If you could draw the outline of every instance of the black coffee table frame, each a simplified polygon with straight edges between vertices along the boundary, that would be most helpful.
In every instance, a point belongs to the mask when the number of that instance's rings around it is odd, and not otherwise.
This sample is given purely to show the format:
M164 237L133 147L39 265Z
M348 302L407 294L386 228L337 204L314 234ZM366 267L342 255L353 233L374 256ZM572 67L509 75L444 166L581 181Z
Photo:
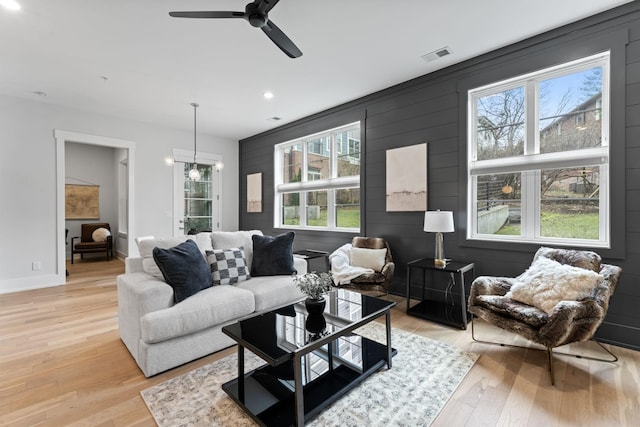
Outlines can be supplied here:
M392 368L392 357L398 352L391 346L391 325L390 310L396 303L363 295L363 306L375 306L356 321L341 319L340 326L323 336L294 350L286 350L274 353L273 349L265 351L261 341L262 334L247 338L247 329L254 325L260 327L274 320L278 311L295 309L294 305L263 313L224 327L223 332L238 342L238 377L222 385L223 390L259 424L269 426L302 426L323 409L338 399L386 364L388 368ZM339 338L352 335L354 330L383 315L385 316L386 330L386 345L362 337L362 366L353 368L349 363L335 363L333 345ZM327 370L317 378L303 384L303 364L307 356L327 345ZM244 357L245 347L268 363L245 374ZM293 391L281 378L293 379ZM297 303L297 312L302 312L303 302ZM345 289L334 292L353 293ZM331 314L327 314L329 323L331 323Z

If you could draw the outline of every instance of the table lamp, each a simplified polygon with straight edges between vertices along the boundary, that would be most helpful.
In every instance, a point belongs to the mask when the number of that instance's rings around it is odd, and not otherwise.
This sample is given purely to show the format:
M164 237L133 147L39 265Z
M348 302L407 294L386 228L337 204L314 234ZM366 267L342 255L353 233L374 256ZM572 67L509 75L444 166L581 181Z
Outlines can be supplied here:
M436 266L443 267L446 265L446 260L444 254L443 241L443 237L442 233L449 232L454 232L453 211L442 211L439 210L435 211L425 211L424 227L424 231L436 233L435 242L435 250L434 263Z

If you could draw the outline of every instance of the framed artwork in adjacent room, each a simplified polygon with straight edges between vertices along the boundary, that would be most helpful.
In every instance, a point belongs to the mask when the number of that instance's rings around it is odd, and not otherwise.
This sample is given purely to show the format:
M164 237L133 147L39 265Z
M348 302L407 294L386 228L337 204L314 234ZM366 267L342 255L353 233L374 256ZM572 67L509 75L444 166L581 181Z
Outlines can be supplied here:
M251 213L262 212L262 173L256 173L252 174L247 174L247 212Z
M100 219L99 204L99 185L87 185L65 184L65 219Z
M386 211L427 211L427 143L410 146L387 150L386 155Z

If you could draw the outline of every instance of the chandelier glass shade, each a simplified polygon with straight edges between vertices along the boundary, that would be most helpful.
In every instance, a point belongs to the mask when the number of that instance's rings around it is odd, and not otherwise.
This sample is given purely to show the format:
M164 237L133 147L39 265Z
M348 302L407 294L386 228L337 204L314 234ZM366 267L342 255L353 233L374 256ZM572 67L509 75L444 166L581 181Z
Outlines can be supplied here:
M195 103L191 103L191 105L194 109L194 157L192 166L188 174L189 178L193 181L199 181L201 177L197 164L197 136L196 132L197 128L197 119L196 114L199 104Z

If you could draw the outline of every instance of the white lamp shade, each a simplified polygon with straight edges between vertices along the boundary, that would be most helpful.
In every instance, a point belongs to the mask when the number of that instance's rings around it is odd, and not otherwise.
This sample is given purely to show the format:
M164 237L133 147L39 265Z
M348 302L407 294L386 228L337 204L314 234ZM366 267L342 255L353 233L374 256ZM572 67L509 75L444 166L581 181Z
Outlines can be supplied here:
M454 227L453 212L451 211L436 211L425 211L424 228L424 232L438 232L442 233L455 231Z

